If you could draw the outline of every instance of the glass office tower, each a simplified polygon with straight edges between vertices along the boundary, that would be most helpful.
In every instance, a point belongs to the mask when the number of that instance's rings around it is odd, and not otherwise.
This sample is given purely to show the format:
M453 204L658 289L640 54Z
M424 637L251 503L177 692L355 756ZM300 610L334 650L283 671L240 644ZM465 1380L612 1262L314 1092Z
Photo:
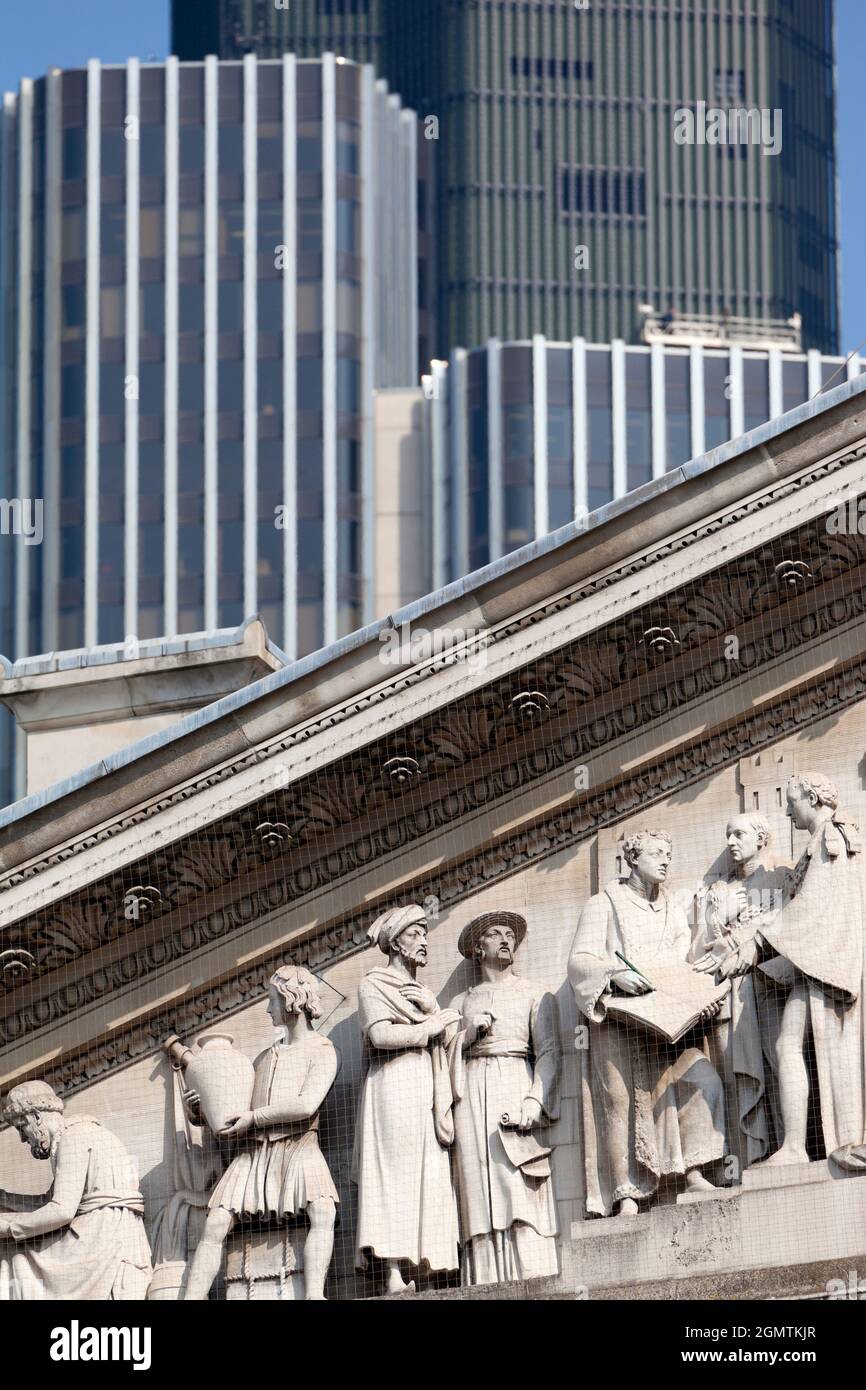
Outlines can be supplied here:
M43 544L19 544L3 581L3 654L10 656L233 626L257 611L289 656L305 653L358 627L372 616L373 388L417 383L417 122L369 68L327 54L323 59L146 64L52 72L5 100L2 135L2 416L5 495L44 500Z
M594 510L674 468L752 430L865 370L866 359L823 356L816 351L755 350L739 344L722 347L586 343L582 338L559 344L537 334L531 341L489 341L482 349L454 351L449 361L434 363L425 384L431 479L441 483L430 487L431 590L458 578Z
M554 339L637 340L640 302L684 314L779 319L801 312L805 345L830 354L838 350L838 273L833 0L669 0L666 4L567 0L295 0L279 9L269 0L173 0L173 45L183 55L293 52L315 58L325 47L373 64L424 120L438 169L438 356L460 343L480 344L492 336L513 340L541 332ZM677 110L688 109L700 121L699 102L709 109L764 111L780 142L774 155L753 143L676 143Z

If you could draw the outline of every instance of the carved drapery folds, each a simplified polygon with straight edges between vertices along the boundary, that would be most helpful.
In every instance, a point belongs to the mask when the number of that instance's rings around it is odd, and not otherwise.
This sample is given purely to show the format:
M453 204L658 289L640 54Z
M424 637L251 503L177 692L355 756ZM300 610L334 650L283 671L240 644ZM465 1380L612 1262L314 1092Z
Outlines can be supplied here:
M359 944L373 944L384 954L359 984L357 1024L368 1056L361 1074L353 1180L359 1185L354 1259L389 1293L405 1293L405 1275L479 1285L557 1276L561 1223L552 1176L557 1164L582 1154L586 1214L635 1216L643 1203L669 1211L671 1185L689 1200L714 1201L769 1151L768 1169L811 1163L816 1136L807 1137L808 1112L819 1115L826 1157L858 1173L866 1166L866 1081L863 1074L864 893L861 840L830 779L817 772L794 772L784 785L787 815L811 840L794 870L767 862L770 822L756 809L734 814L724 827L729 872L713 878L691 926L681 896L666 887L674 840L659 827L631 830L622 841L621 876L584 901L567 968L580 1018L574 1041L580 1060L580 1149L570 1126L558 1135L561 1029L555 993L566 962L550 960L542 984L515 969L529 926L522 914L500 907L466 919L456 945L469 968L460 986L437 997L418 977L428 958L428 907L399 902L370 922L369 910L327 942L336 955ZM243 1244L229 1248L229 1298L256 1296L322 1298L332 1252L338 1190L318 1141L318 1116L339 1071L334 1043L313 1025L325 1014L318 980L304 964L282 965L273 975L263 962L250 975L281 1037L251 1061L222 1029L199 1037L197 1054L173 1034L161 1045L186 1081L178 1093L189 1124L209 1131L216 1146L198 1181L177 1180L158 1222L156 1297L205 1298L221 1266L226 1240L246 1221ZM63 1209L60 1176L50 1201L0 1192L0 1297L141 1298L151 1272L137 1173L123 1145L87 1115L66 1120L58 1095L40 1080L13 1088L7 1113L37 1157L80 1167L76 1201ZM815 1069L802 1065L807 1035L796 1023L789 1042L800 1057L794 1073L807 1088L799 1103L786 1074L784 1046L777 1050L781 1119L769 1123L767 1027L784 1041L789 1015L811 1007ZM34 1239L74 1223L77 1238L90 1239L106 1258L78 1260L75 1246L54 1265ZM761 972L787 990L777 995L782 1031L770 1027L755 983ZM341 1141L352 1137L355 1106L342 1105ZM325 964L321 935L310 942L310 959ZM190 1238L192 1212L205 1220L201 1239Z
M746 556L709 574L666 599L666 612L684 646L691 646L690 665L695 668L695 648L791 599L790 593L780 594L776 569L793 558L808 564L815 586L852 574L852 591L838 590L817 624L812 613L805 633L797 630L796 614L782 614L773 641L743 645L738 661L714 660L700 678L718 684L861 615L864 610L863 592L853 573L866 557L866 537L855 532L843 535L828 531L825 518L819 518L767 545L759 556ZM556 652L551 675L553 708L578 706L641 674L640 637L658 618L652 610L638 610L623 624L612 624ZM122 829L145 820L207 788L218 786L232 776L308 739L318 729L330 728L345 718L434 675L454 661L447 651L441 659L430 661L337 712L330 712L316 724L274 741L122 819L4 877L3 886L17 884L108 839ZM485 635L485 648L608 588L613 581L639 575L646 567L720 533L724 528L841 470L866 456L862 447L788 482L621 566L617 573L604 575ZM292 791L303 799L296 812L302 817L305 803L322 799L314 778L295 784ZM363 765L371 763L369 750L341 768L341 788L362 769L360 786L364 792ZM411 731L414 747L422 747L427 725L423 721ZM474 697L502 702L504 696L491 687ZM535 676L547 675L547 659L529 667ZM449 708L446 724L461 716L463 705ZM702 692L691 683L687 699ZM339 788L329 787L326 799L331 800ZM280 817L296 828L291 814ZM357 813L351 811L343 820L354 820ZM488 744L482 737L478 751Z
M221 818L111 876L11 927L0 954L0 976L5 992L0 1041L12 1045L116 994L171 1002L133 1018L122 1006L101 1017L121 1020L104 1039L58 1057L47 1073L57 1089L73 1090L156 1051L168 1031L188 1037L260 1000L282 958L289 929L295 962L317 973L367 946L372 913L389 918L409 892L427 914L451 911L489 886L577 844L801 729L866 698L866 658L798 665L789 683L764 680L777 691L758 707L745 698L699 725L640 764L636 756L578 788L570 799L563 774L672 717L744 676L863 618L866 538L829 536L813 522L794 535L723 567L560 649L551 650L440 708L432 700L421 715L341 758L243 808L230 808ZM450 1142L463 1185L489 1194L500 1143L510 1162L508 1200L549 1181L551 1148L537 1123L521 1123L523 1105L532 1098L529 1119L556 1122L555 1070L539 1070L538 1057L553 1059L556 1009L521 984L504 991L491 971L456 1000L443 993L440 1007L456 1009L441 1047L457 1118L497 1112L484 1144L456 1130ZM598 1214L625 1199L654 1201L661 1177L718 1180L713 1168L728 1152L719 1088L730 1083L719 1060L715 1078L693 1057L701 1074L702 1132L678 1140L696 1158L690 1168L658 1143L656 1171L598 1197ZM557 1269L549 1248L530 1257L494 1219L471 1235L480 1242L468 1263L454 1248L450 1225L442 1268L468 1282ZM401 877L388 871L397 853L458 825L475 836L444 856L406 854ZM161 978L180 964L171 982L201 978L210 959L226 977L172 996ZM551 1182L534 1228L542 1241L555 1241L557 1222ZM513 1096L496 1112L488 1073L505 1074L501 1056L515 1075ZM838 1136L852 1163L864 1162L861 1127ZM229 1212L245 1212L247 1172L234 1172ZM504 809L501 834L484 842L483 808ZM517 914L501 913L483 925L521 938ZM734 1090L745 1079L759 1093L763 1078L732 1059ZM467 939L461 971L481 968L478 938ZM838 820L827 833L846 842L828 858L856 858ZM396 1250L395 1259L430 1263L430 1252L420 1246ZM254 754L273 759L292 739L287 734ZM343 887L378 867L357 898ZM683 1082L680 1054L671 1054L670 1084ZM47 1055L55 1038L34 1038L31 1055ZM562 985L565 961L551 967L550 990ZM386 1260L374 1230L363 1246ZM835 1073L831 1064L816 1084L826 1091ZM754 1125L745 1138L771 1149ZM731 634L739 637L735 657L723 650ZM467 1204L459 1244L474 1219ZM777 945L794 953L782 925ZM390 999L397 1028L408 1023ZM286 909L295 909L288 929L279 922ZM686 928L676 944L685 963ZM619 903L624 920L635 905ZM759 1046L751 1063L764 1067Z

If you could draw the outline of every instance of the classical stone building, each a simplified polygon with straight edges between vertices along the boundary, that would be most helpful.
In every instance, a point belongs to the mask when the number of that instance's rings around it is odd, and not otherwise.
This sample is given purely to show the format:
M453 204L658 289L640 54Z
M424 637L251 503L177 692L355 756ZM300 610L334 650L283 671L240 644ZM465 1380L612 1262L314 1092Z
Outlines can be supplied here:
M669 885L687 902L724 873L725 822L744 810L765 815L778 864L797 860L806 837L782 813L789 774L819 771L838 786L840 806L856 820L865 798L866 701L864 561L857 500L866 490L866 380L858 378L696 461L373 626L239 689L82 768L56 739L58 781L0 812L0 923L3 975L1 1091L32 1077L47 1080L66 1100L68 1114L101 1118L137 1160L156 1265L178 1265L191 1250L208 1187L179 1236L175 1193L194 1184L179 1138L174 1076L162 1044L174 1034L187 1044L216 1024L251 1058L274 1038L264 1001L274 969L290 960L317 975L324 1009L317 1024L341 1053L341 1072L322 1109L319 1142L341 1197L329 1297L370 1297L381 1285L354 1269L355 1192L351 1165L363 1054L356 1010L359 981L382 959L367 937L373 919L406 903L424 904L431 930L424 982L445 1006L474 982L457 940L471 918L507 910L529 924L516 969L557 998L562 1044L559 1115L550 1129L560 1273L527 1288L529 1296L681 1294L725 1297L822 1291L863 1248L866 1178L829 1162L813 1123L808 1163L727 1173L730 1185L689 1193L669 1182L635 1215L586 1220L577 1013L565 969L580 910L618 871L623 836L662 826L674 843ZM295 1238L247 1227L230 1235L222 1297L291 1292ZM10 1130L0 1134L2 1187L35 1193L46 1180ZM470 1297L455 1272L424 1283L456 1297ZM0 687L0 698L21 699L13 673ZM26 698L39 704L38 672L29 673ZM180 681L184 660L173 654L172 681Z

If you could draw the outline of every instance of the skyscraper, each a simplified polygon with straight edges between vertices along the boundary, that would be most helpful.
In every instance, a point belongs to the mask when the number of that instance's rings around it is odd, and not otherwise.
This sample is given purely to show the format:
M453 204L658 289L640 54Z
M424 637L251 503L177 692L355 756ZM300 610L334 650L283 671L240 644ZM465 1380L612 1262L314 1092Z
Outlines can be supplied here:
M317 57L322 51L335 51L381 68L391 0L183 0L171 6L171 51L182 60L196 60L212 53L226 59L238 59L251 52L262 58L275 58L290 50L302 56Z
M671 345L659 340L646 344L554 343L537 334L530 342L490 341L479 349L453 351L448 363L436 363L426 385L426 435L438 456L431 458L430 476L444 479L438 494L431 488L429 553L434 558L429 588L434 590L511 552L710 451L771 421L866 370L866 359L823 356L813 349L804 354L794 344L765 348L740 343Z
M44 545L17 544L14 581L3 588L8 620L0 650L12 656L231 626L257 611L289 656L306 653L372 618L373 388L417 382L416 120L372 73L333 55L317 60L138 64L51 73L7 100L3 117L3 417L6 496L43 500Z
M540 332L560 340L636 339L642 300L665 312L783 319L802 313L804 344L830 354L838 350L838 325L833 0L673 0L664 6L609 0L509 0L493 5L464 0L294 0L285 10L256 0L173 0L173 40L182 56L289 50L311 57L328 48L373 64L422 118L438 164L439 356L458 343L478 345L492 335L515 340ZM708 140L707 112L754 112L747 122L717 122ZM678 143L677 130L688 138L681 112L691 113L693 143ZM734 127L749 138L732 140Z

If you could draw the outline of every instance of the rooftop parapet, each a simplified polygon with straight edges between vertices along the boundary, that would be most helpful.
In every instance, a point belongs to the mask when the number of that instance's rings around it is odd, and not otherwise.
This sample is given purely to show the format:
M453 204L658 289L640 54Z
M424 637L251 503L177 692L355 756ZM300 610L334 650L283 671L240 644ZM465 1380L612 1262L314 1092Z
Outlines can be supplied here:
M647 343L661 342L665 344L689 346L696 344L711 348L724 348L736 343L757 350L780 349L798 353L802 351L802 321L799 312L786 320L750 318L725 315L715 316L679 315L674 309L659 314L651 305L640 305L640 311L643 317L642 338Z

